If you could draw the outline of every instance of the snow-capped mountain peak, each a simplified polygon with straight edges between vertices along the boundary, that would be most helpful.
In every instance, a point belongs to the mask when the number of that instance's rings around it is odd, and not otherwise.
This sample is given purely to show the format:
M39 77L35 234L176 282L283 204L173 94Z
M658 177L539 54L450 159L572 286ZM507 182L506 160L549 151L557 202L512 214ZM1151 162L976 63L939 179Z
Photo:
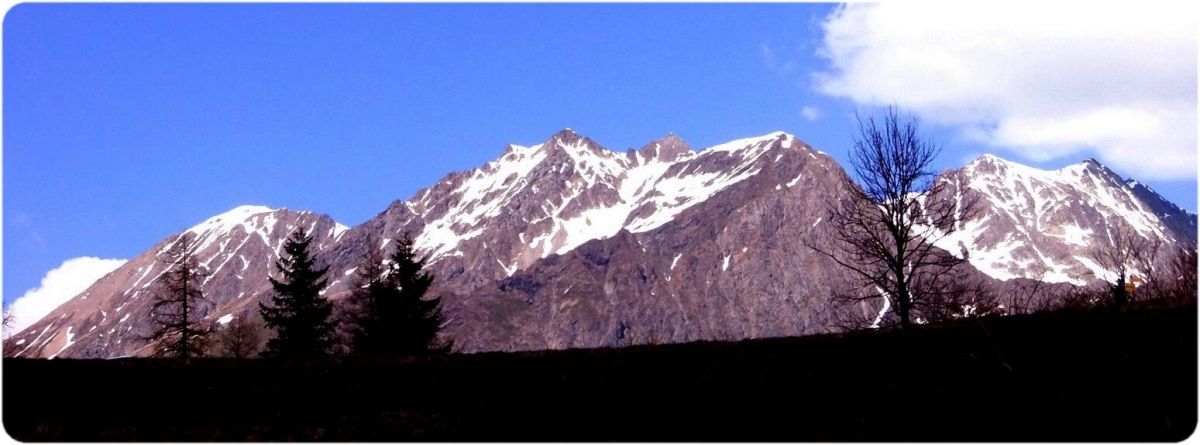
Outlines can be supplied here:
M659 161L670 162L678 160L679 158L694 155L693 151L688 143L673 133L668 134L646 145L637 151L630 154L635 160L642 164L653 161Z
M201 310L211 310L206 316L214 318L253 306L256 300L252 297L270 288L267 279L286 239L295 228L304 227L312 237L317 251L331 247L348 229L326 215L272 208L259 205L239 206L209 218L176 235L170 236L91 285L85 290L18 335L28 345L20 354L25 357L54 355L80 357L126 355L145 344L143 336L153 329L153 322L145 315L153 301L156 285L170 267L161 256L185 235L192 237L193 246L191 253L205 274L200 284L206 297L213 304Z
M1073 197L1079 203L1094 207L1111 217L1118 217L1143 236L1168 237L1167 233L1148 208L1139 200L1121 177L1093 159L1054 170L1044 170L989 155L984 156L964 169L972 176L972 187L984 192L992 202L1017 211L1025 211L1040 217L1049 209L1064 205L1070 205ZM1006 191L1024 192L1028 200L1024 202L989 192L997 189L995 182L1003 183Z
M195 236L196 252L202 252L209 248L213 243L223 239L235 232L242 232L255 235L265 243L269 243L269 239L275 231L275 227L279 219L279 212L292 212L287 209L276 209L261 205L242 205L212 217L184 231ZM348 230L347 226L335 222L328 230L326 235L334 242ZM315 220L305 228L310 235L316 230L317 220ZM301 215L308 215L312 212L302 211L297 213ZM294 226L288 225L288 231L292 230Z
M517 263L499 260L508 274L541 257L564 253L589 240L608 238L624 229L634 233L652 230L673 220L676 215L739 182L757 174L766 162L778 161L786 150L807 146L783 131L742 139L695 151L681 138L672 133L626 153L614 152L571 130L561 130L536 146L509 144L500 158L476 169L454 174L429 190L423 191L404 205L423 223L415 235L415 247L435 260L461 255L460 246L478 237L491 240L489 232L510 223L497 223L498 218L513 222L504 231L515 239Z
M939 241L938 245L950 252L968 251L971 263L978 269L999 280L1022 277L1051 282L1067 282L1081 284L1109 274L1088 258L1089 250L1108 242L1110 230L1115 226L1126 228L1143 237L1172 241L1180 238L1168 228L1143 197L1139 197L1123 178L1093 159L1054 170L1044 170L990 155L984 155L943 179L977 197L984 211L974 219L960 223L962 230Z
M797 138L787 133L780 131L776 131L764 135L753 137L739 139L716 145L702 150L703 153L727 152L757 152L771 147L773 142L779 141L783 148L791 148L792 144Z
M226 233L235 228L244 225L257 215L268 214L277 210L261 205L242 205L220 214L213 216L198 224L186 230L197 235L202 235L208 233Z

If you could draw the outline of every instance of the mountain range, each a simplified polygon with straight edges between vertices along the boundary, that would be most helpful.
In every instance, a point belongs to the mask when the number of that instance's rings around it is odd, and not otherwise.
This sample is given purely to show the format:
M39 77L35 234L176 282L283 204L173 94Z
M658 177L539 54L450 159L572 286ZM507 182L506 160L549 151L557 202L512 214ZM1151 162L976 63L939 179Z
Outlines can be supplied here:
M616 153L568 128L533 146L508 145L498 158L474 169L450 174L406 200L396 200L370 220L350 229L324 214L244 205L206 220L182 233L196 236L198 260L209 270L202 289L213 304L206 309L206 323L223 324L251 313L272 294L268 280L286 235L301 226L314 236L317 259L330 267L326 297L339 301L348 294L358 265L371 249L388 254L390 242L409 233L436 278L431 293L442 298L446 320L443 333L462 352L552 349L788 336L836 331L847 314L878 321L888 310L882 301L850 307L832 302L830 296L847 288L846 272L805 245L825 236L826 202L846 196L843 168L831 157L782 131L695 150L679 137L670 134L639 149ZM1092 285L1110 273L1088 258L1089 249L1110 243L1109 228L1117 226L1168 245L1196 245L1196 218L1137 181L1123 178L1092 159L1056 170L1041 170L986 154L963 167L940 174L946 192L928 199L978 200L982 210L955 222L956 231L940 239L936 246L968 260L971 275L996 290L1033 280L1067 287ZM149 293L164 271L156 257L180 238L178 233L157 243L13 337L20 357L115 357L147 354Z

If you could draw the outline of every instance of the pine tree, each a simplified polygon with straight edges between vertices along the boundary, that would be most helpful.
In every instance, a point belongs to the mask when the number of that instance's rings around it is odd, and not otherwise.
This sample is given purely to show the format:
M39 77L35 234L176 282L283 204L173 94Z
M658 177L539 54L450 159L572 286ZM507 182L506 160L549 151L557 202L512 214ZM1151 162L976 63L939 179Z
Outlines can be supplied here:
M353 333L354 353L366 355L415 355L447 352L451 345L440 343L436 337L443 320L440 305L440 298L425 299L425 295L433 280L433 276L423 271L425 260L417 257L413 249L413 240L406 235L397 240L397 248L390 257L386 268L381 275L377 260L369 256L360 267L359 280L351 297L355 312Z
M260 312L266 325L274 329L276 336L268 341L266 355L285 358L310 358L325 355L332 344L334 324L330 317L332 310L331 302L319 295L329 281L324 277L329 267L315 269L315 261L309 252L312 238L301 228L293 232L285 242L283 248L285 254L275 263L281 279L269 278L275 292L270 306L259 303Z
M166 270L162 280L158 280L149 314L157 326L149 340L159 342L154 355L184 358L201 356L206 348L209 331L199 326L209 302L203 297L200 281L206 274L194 258L193 237L188 234L182 234L158 260L167 263Z

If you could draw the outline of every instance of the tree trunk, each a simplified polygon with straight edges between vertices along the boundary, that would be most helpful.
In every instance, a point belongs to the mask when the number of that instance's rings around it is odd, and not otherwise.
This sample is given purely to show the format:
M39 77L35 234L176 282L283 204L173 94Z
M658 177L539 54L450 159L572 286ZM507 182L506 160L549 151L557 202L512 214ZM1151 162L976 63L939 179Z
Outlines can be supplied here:
M896 293L897 313L899 316L902 329L907 330L911 327L910 311L912 306L911 297L908 287L908 283L903 280L902 274L900 280L897 280L898 288Z
M910 328L911 324L910 317L910 309L907 294L897 298L897 314L899 315L901 327L906 330Z

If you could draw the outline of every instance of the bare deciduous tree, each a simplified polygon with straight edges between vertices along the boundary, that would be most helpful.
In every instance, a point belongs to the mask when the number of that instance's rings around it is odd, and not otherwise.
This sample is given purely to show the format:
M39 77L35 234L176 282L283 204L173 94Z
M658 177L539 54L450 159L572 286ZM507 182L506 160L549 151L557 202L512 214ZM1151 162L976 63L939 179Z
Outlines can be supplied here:
M14 333L14 328L16 321L11 307L5 307L3 310L3 319L1 329L3 330L2 341L3 341L2 356L7 357L13 356L19 352L19 347L11 340Z
M217 333L218 355L226 357L243 359L257 356L265 346L266 336L264 332L266 327L255 313L251 311L236 316Z
M1180 246L1175 249L1165 265L1165 270L1159 274L1158 280L1161 284L1158 288L1164 298L1172 304L1182 304L1195 303L1197 298L1197 249L1193 246Z
M208 302L203 295L200 282L205 273L194 257L193 237L186 233L179 236L166 252L159 256L158 261L165 263L167 270L157 285L149 313L150 317L157 326L150 339L158 343L154 349L154 355L182 358L202 356L207 344L208 329L202 327L198 324L204 317Z
M809 241L809 247L827 256L858 278L859 291L836 297L842 301L857 302L884 297L896 315L902 327L908 328L918 316L945 313L949 293L964 294L946 286L954 283L956 270L966 259L965 253L958 257L935 247L935 243L957 230L961 221L969 219L976 210L976 200L963 196L961 184L951 190L949 180L938 178L931 165L941 149L918 134L918 123L915 117L901 118L895 108L889 108L879 123L872 117L858 120L859 131L850 154L851 166L862 185L857 184L848 176L843 177L848 198L827 204L830 224L824 225L832 242L822 245Z
M1103 269L1112 273L1112 277L1100 277L1108 283L1111 305L1118 308L1125 306L1131 300L1126 286L1135 272L1143 283L1153 282L1155 264L1162 242L1157 238L1149 239L1136 234L1120 223L1108 225L1109 244L1095 244L1087 256Z
M13 332L11 332L15 324L15 316L12 311L12 307L3 307L3 313L2 328L4 332L3 337L6 339L10 337Z

